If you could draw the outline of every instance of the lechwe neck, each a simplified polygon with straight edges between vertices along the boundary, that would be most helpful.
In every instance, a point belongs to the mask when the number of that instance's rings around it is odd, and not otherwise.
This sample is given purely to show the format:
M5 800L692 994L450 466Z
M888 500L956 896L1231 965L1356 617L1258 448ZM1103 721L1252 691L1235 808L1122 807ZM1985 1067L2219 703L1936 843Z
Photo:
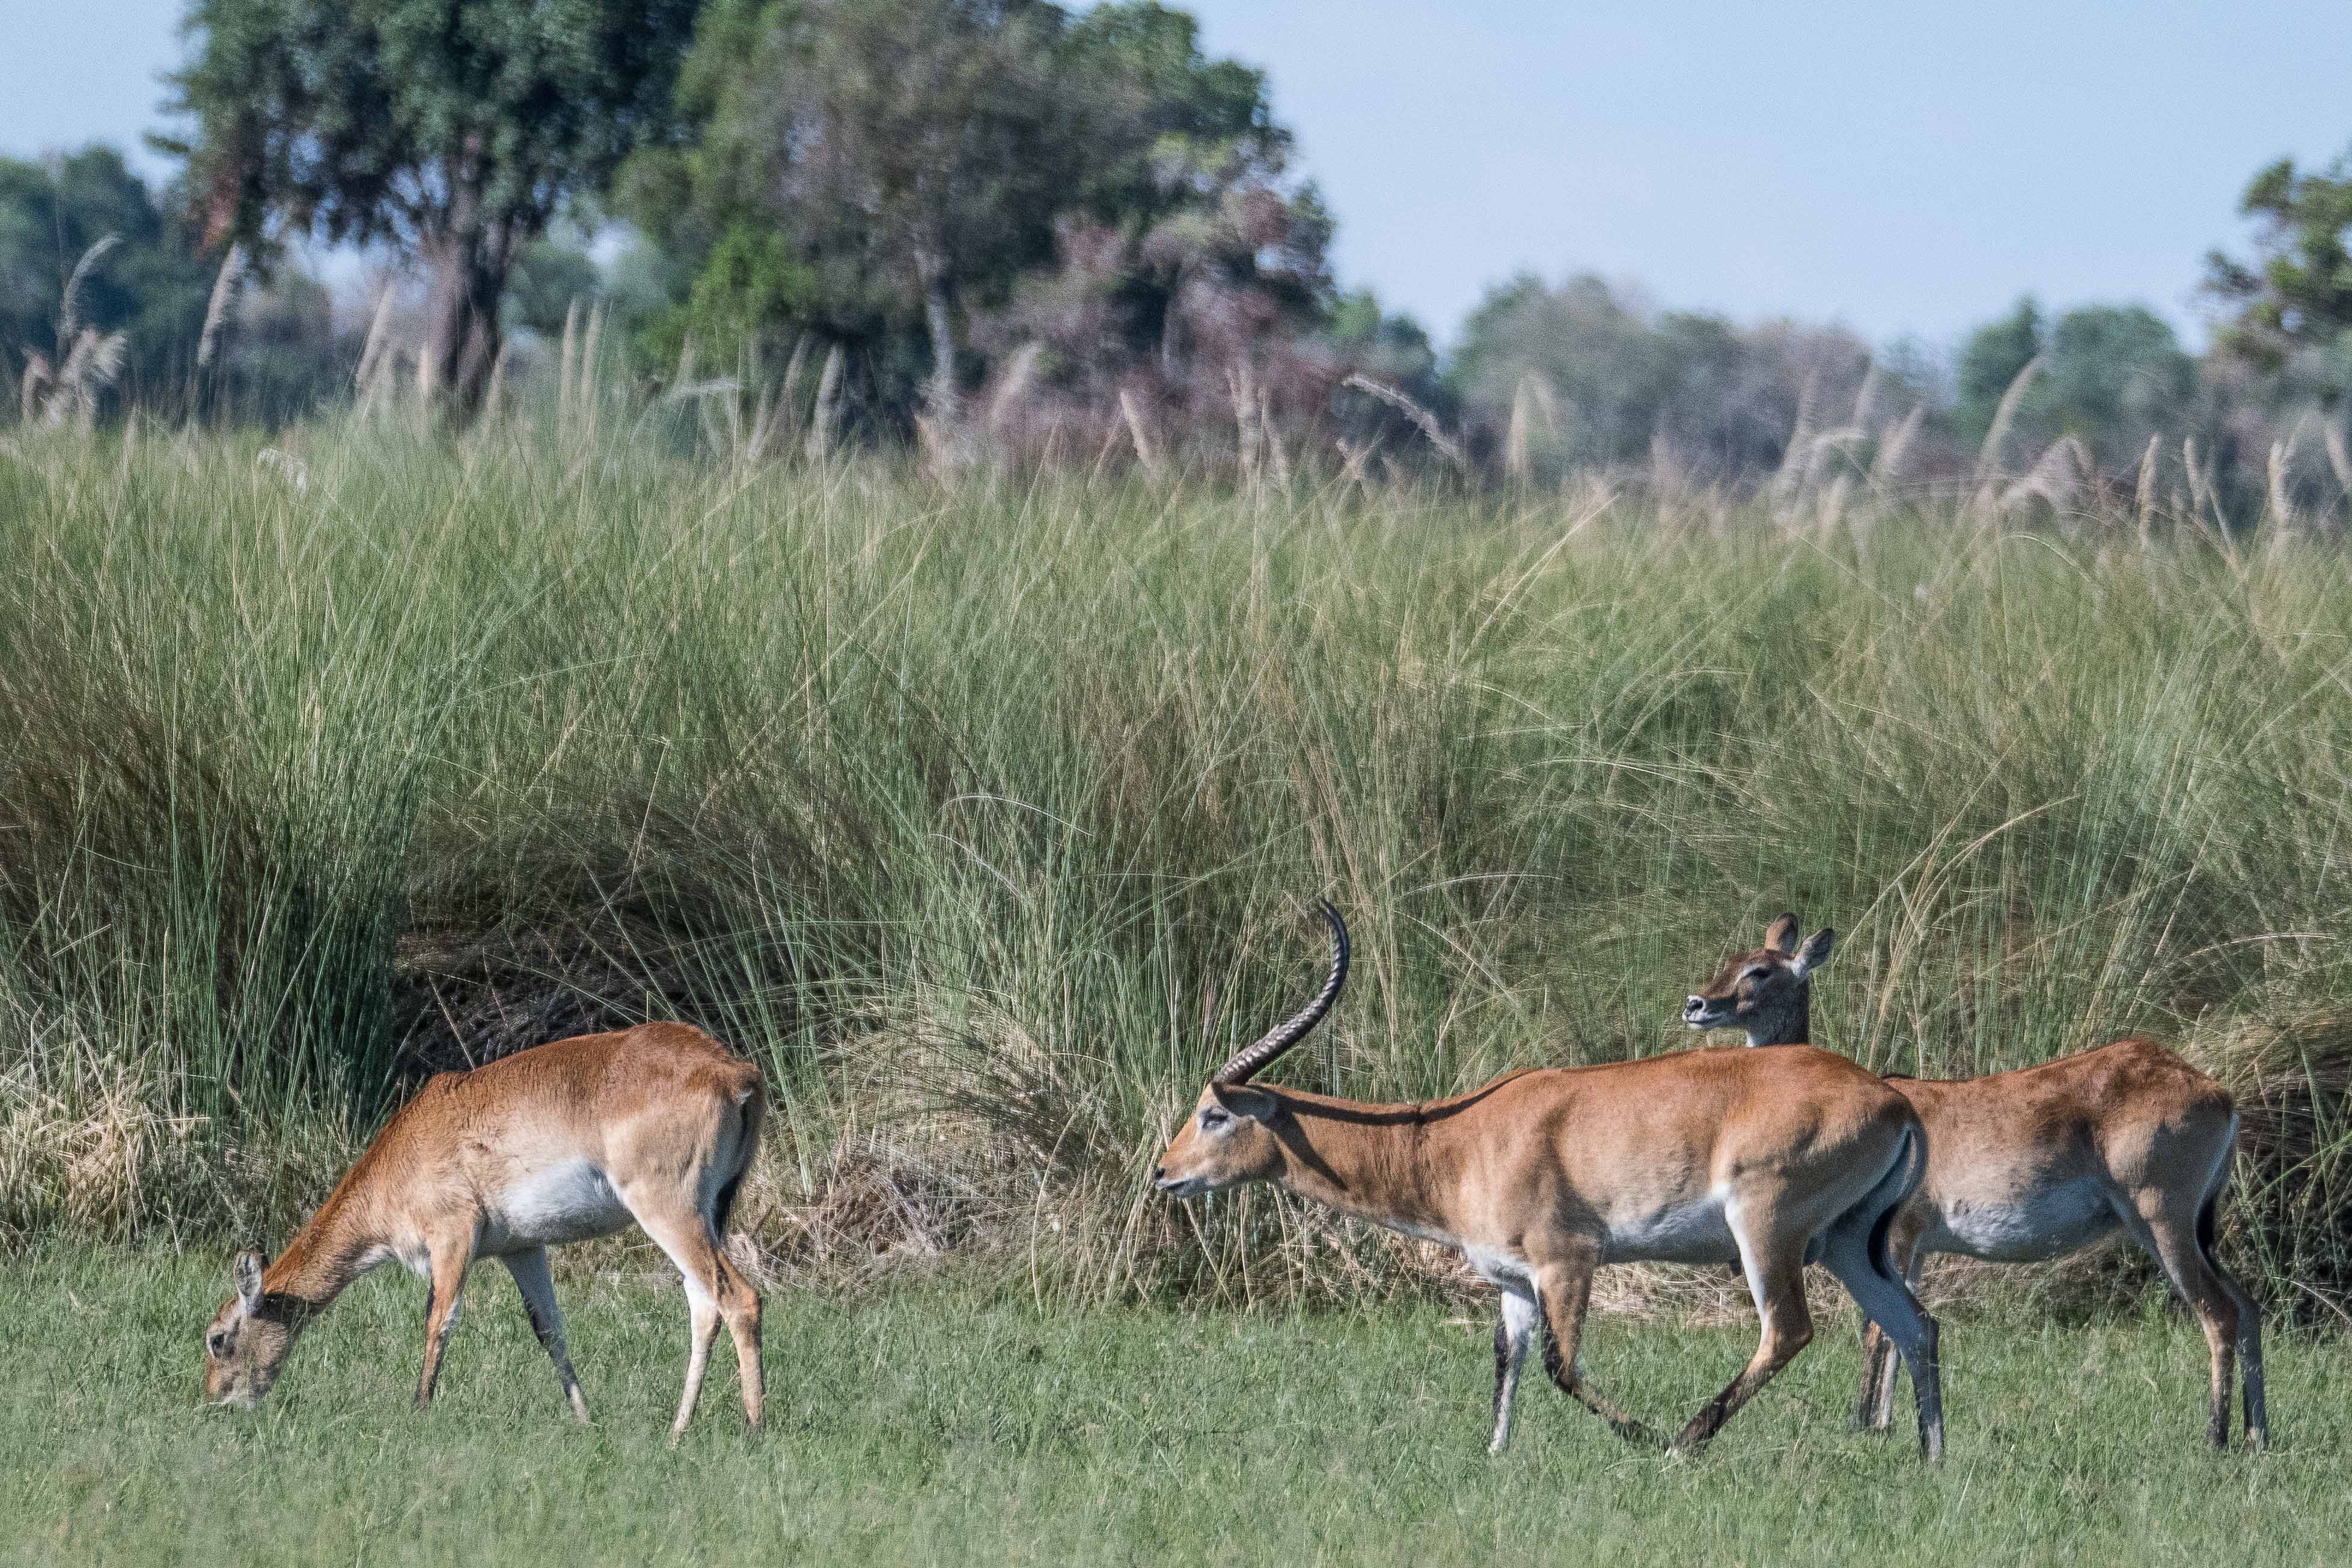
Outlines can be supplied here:
M369 1162L363 1158L263 1272L263 1292L300 1301L311 1315L330 1305L353 1281L393 1255L386 1239L368 1217L373 1207L360 1181Z
M1811 1043L1809 984L1801 984L1797 989L1793 1002L1774 1019L1763 1020L1747 1031L1747 1043L1751 1047Z
M1456 1232L1454 1182L1448 1176L1459 1164L1448 1157L1451 1140L1446 1113L1483 1096L1486 1089L1462 1100L1408 1103L1366 1103L1265 1084L1250 1087L1277 1100L1285 1112L1269 1124L1281 1152L1280 1166L1267 1177L1276 1186L1357 1218L1428 1239L1452 1239Z

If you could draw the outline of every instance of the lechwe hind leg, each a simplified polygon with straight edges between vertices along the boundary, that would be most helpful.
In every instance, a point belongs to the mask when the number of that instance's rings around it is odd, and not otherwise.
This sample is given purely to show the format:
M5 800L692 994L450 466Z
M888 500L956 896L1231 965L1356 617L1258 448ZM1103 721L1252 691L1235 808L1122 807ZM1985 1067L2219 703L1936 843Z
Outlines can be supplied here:
M562 1315L555 1298L545 1249L509 1255L502 1260L517 1285L536 1337L550 1357L576 1420L585 1425L591 1418L565 1345Z
M737 1350L743 1406L748 1423L756 1428L761 1423L764 1392L760 1351L761 1304L757 1291L725 1256L709 1217L681 1192L667 1189L624 1191L621 1196L642 1228L679 1270L689 1306L691 1330L689 1360L679 1407L673 1427L673 1438L683 1434L697 1403L710 1349L722 1317L727 1322Z
M2220 1263L2214 1250L2214 1218L2221 1194L2218 1187L2200 1210L2197 1238L2199 1250L2207 1265L2231 1296L2238 1311L2238 1354L2243 1388L2245 1440L2249 1448L2260 1450L2267 1446L2267 1427L2260 1308L2247 1291Z
M1841 1281L1866 1316L1900 1352L1912 1379L1917 1405L1922 1451L1928 1461L1941 1463L1944 1449L1937 1328L1934 1319L1927 1314L1895 1266L1879 1227L1885 1209L1867 1200L1834 1223L1827 1234L1820 1260Z
M1864 1368L1854 1421L1855 1429L1883 1432L1889 1428L1901 1365L1891 1339L1865 1314L1863 1319ZM1895 1220L1888 1242L1890 1256L1916 1301L1925 1255L1919 1249L1920 1230L1908 1208Z
M2245 1296L2212 1265L2199 1242L2199 1225L2211 1223L2204 1214L2180 1212L2186 1207L2158 1188L2134 1193L2130 1206L2119 1208L2126 1227L2136 1241L2156 1260L2169 1283L2198 1317L2210 1348L2208 1440L2217 1448L2228 1448L2236 1356L2242 1329L2241 1302ZM2255 1427L2261 1404L2258 1337L2249 1380L2249 1445L2259 1447L2266 1436Z
M1731 1223L1744 1273L1759 1314L1761 1329L1759 1346L1747 1367L1691 1420L1670 1446L1677 1449L1696 1449L1715 1437L1725 1422L1809 1344L1813 1333L1803 1287L1805 1237L1776 1235L1767 1228L1744 1225L1736 1217Z
M1498 1455L1505 1451L1510 1438L1513 1404L1524 1358L1540 1316L1540 1310L1530 1289L1504 1287L1500 1312L1495 1333L1496 1381L1490 1454Z

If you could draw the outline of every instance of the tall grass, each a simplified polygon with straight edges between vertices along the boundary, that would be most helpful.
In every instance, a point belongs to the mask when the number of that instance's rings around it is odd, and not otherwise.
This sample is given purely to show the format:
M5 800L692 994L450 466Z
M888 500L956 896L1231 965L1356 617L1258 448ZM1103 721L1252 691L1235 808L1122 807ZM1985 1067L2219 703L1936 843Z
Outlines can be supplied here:
M2179 1037L2247 1096L2242 1250L2304 1303L2352 1283L2338 1113L2352 1058L2346 908L2352 843L2352 572L2331 545L2232 554L2199 536L2142 543L2137 515L2003 533L1956 501L1885 506L1827 527L1689 529L1639 510L1296 480L1243 499L1212 486L1065 474L925 476L874 464L695 465L637 436L570 442L509 426L462 447L358 422L279 442L26 439L0 469L0 1228L22 1239L70 1225L121 1235L280 1225L420 1073L630 1018L685 1016L763 1061L779 1103L770 1177L748 1211L773 1269L868 1269L953 1257L1065 1295L1385 1290L1429 1277L1429 1259L1259 1195L1178 1212L1142 1195L1137 1176L1209 1068L1312 986L1318 946L1299 901L1329 894L1357 929L1359 964L1335 1024L1281 1070L1287 1080L1375 1098L1438 1095L1507 1069L1682 1049L1675 1004L1718 955L1788 905L1843 933L1814 999L1816 1038L1885 1071L1980 1073L2150 1030Z

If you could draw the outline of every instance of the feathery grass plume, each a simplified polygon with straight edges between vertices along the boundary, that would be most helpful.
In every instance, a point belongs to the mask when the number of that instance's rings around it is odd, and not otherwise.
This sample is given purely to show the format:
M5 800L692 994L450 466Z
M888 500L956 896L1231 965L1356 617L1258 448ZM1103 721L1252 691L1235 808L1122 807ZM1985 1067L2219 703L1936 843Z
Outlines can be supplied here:
M2063 435L2050 444L2025 475L2001 490L1998 505L2000 512L2011 512L2037 498L2063 517L2073 509L2088 476L2095 471L2086 447L2074 435Z
M1446 461L1459 470L1467 471L1469 465L1466 454L1458 443L1447 436L1436 416L1401 390L1359 371L1348 375L1342 385L1362 392L1402 413Z
M2264 522L2281 537L2293 533L2300 525L2288 486L2290 444L2287 441L2273 440L2269 446L2266 465L2266 512Z
M1117 398L1123 421L1138 461L1150 479L1156 484L1164 478L1164 471L1132 388L1123 385L1118 390Z
M2323 419L2320 423L2322 444L2339 491L2339 504L2347 508L2348 521L2352 521L2352 451L2347 451L2345 433L2336 423Z
M1876 411L1876 402L1881 382L1880 369L1874 358L1865 365L1864 373L1855 393L1853 406L1848 423L1854 427L1866 431L1871 428Z
M840 343L830 346L819 376L807 436L806 454L811 462L823 462L832 455L838 423L845 371L845 352Z
M1258 402L1249 365L1244 361L1227 366L1225 375L1236 432L1236 465L1244 489L1255 498L1262 495L1261 459L1262 426Z
M2162 436L2158 434L2151 434L2139 463L2135 488L2135 512L2139 544L2145 549L2152 544L2152 528L2157 501L2157 486Z
M1915 404L1911 412L1881 440L1874 458L1870 477L1872 486L1883 503L1895 486L1901 483L1907 459L1924 422L1927 404L1924 401Z
M1035 369L1043 351L1043 345L1032 340L1023 344L1014 353L999 378L998 384L989 401L985 422L991 431L1002 431L1027 394L1034 377Z
M363 420L390 396L397 355L392 334L393 280L387 277L380 284L354 375L355 413Z
M34 425L45 405L46 397L56 378L55 368L47 358L37 352L27 352L25 370L20 382L20 423L26 426Z
M1543 418L1547 433L1557 438L1559 432L1557 397L1548 379L1530 370L1521 375L1514 389L1505 444L1504 465L1507 478L1522 485L1531 482L1533 469L1531 445L1533 420L1538 413Z
M99 401L118 377L128 344L124 332L103 333L79 320L79 297L87 277L121 242L120 235L110 233L88 246L71 270L61 291L55 333L56 359L29 352L20 385L20 417L26 425L61 426L69 422L84 433L93 427Z
M600 340L606 310L603 305L591 305L587 310L577 373L578 383L573 410L582 421L578 439L584 447L593 447L597 441L602 402L602 367L599 358Z
M568 301L559 354L557 416L557 431L567 434L572 427L582 302L576 296ZM690 332L682 340L679 368L672 384L684 385L691 382L694 347Z
M242 243L232 243L218 272L210 294L199 340L195 364L200 371L210 367L216 354L220 338L243 285L247 257Z
M1970 486L1982 502L1991 500L1997 477L2005 471L2005 449L2011 426L2024 394L2043 366L2043 355L2036 354L2019 371L1999 402L1979 453Z
M76 429L86 433L94 427L98 401L118 378L127 347L127 336L121 330L102 335L93 327L83 327L75 334L62 361L47 375L36 412L41 423L55 427L71 421Z
M1257 425L1263 434L1265 452L1269 462L1274 484L1277 492L1286 496L1291 490L1292 476L1287 453L1280 430L1274 417L1269 392L1261 384L1257 393Z
M79 259L71 270L61 292L57 333L58 346L61 353L66 352L66 342L77 336L80 329L79 315L79 294L85 280L99 262L121 244L121 236L116 233L109 233L91 244Z

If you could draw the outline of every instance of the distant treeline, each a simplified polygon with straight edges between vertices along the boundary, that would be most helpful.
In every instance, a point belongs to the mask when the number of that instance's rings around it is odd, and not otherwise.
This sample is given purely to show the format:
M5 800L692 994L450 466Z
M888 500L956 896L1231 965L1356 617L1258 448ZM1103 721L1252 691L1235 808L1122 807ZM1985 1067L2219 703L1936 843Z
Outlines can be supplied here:
M1490 289L1443 361L1422 325L1336 280L1328 256L1336 220L1299 172L1263 71L1202 53L1192 16L1145 0L1082 11L1008 0L583 0L560 38L534 26L524 0L472 0L445 26L443 0L193 0L188 65L174 79L180 176L152 191L109 149L0 167L0 355L21 382L18 418L65 423L138 404L172 417L282 422L352 396L354 371L403 369L454 424L525 387L580 306L600 310L604 349L646 393L781 401L827 438L1157 464L1274 450L1360 469L1380 462L1539 484L1599 472L1619 484L1738 489L1837 470L1879 485L2026 483L2062 508L2085 490L2185 487L2222 517L2342 508L2352 486L2344 424L2352 380L2352 154L2320 172L2276 163L2247 187L2252 255L2207 259L2214 345L2191 356L2165 320L2138 304L2093 305L2049 317L2029 298L1944 356L1912 343L1873 347L1841 328L1663 310L1595 277L1515 277ZM298 237L366 243L414 281L341 310L286 259ZM619 223L631 242L593 261L584 236Z

